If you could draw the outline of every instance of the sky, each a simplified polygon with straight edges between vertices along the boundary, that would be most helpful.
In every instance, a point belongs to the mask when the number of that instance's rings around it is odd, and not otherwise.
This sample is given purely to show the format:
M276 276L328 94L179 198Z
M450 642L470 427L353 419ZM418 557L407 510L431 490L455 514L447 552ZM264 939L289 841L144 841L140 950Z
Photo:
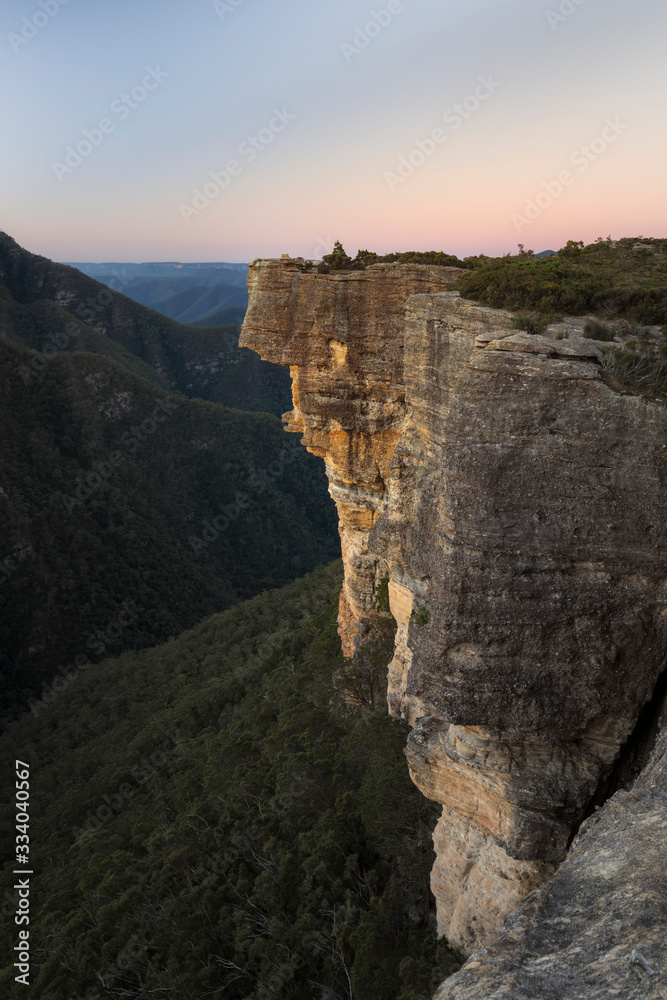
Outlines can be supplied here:
M242 261L287 253L317 260L339 239L347 251L442 250L462 256L560 248L569 239L591 242L601 236L667 236L667 200L665 196L667 60L665 56L667 5L659 0L357 0L3 0L0 10L0 104L3 130L0 151L0 227L27 249L59 261Z

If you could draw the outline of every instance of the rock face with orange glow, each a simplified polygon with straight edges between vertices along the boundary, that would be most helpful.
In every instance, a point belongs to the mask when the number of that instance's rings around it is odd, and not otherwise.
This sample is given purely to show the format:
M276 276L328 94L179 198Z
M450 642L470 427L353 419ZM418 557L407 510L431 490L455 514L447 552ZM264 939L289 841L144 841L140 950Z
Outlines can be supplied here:
M662 670L667 637L666 409L661 403L613 390L603 379L598 345L578 336L561 340L513 332L509 314L463 301L455 291L459 270L419 265L375 265L362 272L316 275L297 260L254 261L249 274L250 303L240 341L269 361L291 366L295 409L285 418L310 451L323 458L339 515L345 573L338 624L347 654L374 624L379 583L388 577L390 606L398 625L389 676L389 710L414 725L407 752L413 781L444 808L434 836L437 857L432 878L440 930L465 953L491 942L517 903L554 872L582 818L592 809Z

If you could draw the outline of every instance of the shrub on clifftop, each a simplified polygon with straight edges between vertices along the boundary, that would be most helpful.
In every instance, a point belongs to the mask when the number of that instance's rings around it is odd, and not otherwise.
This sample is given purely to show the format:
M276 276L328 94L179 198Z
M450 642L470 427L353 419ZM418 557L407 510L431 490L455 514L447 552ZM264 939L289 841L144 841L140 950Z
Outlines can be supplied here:
M497 308L576 315L593 312L606 318L623 317L649 326L667 323L667 240L638 238L600 239L587 246L570 240L555 256L537 258L524 251L514 256L468 259L470 270L461 278L460 295Z
M385 255L379 255L372 251L359 249L355 258L351 258L344 249L340 241L336 241L332 252L324 256L318 268L318 273L329 273L333 271L346 271L363 270L369 265L379 263L410 263L465 268L469 265L455 256L441 251L413 251L395 252Z

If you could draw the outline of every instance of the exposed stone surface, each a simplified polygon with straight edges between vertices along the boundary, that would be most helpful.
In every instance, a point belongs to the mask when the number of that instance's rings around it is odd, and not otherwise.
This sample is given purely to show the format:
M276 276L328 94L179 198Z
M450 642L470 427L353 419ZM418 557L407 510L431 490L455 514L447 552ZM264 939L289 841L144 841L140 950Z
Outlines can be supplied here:
M386 491L392 457L404 423L407 392L402 378L404 347L404 305L407 298L416 292L435 292L455 287L461 272L455 268L387 264L375 265L363 272L323 275L303 272L296 261L284 260L252 263L248 278L250 300L239 345L256 349L265 360L290 366L293 382L294 410L287 417L289 430L302 433L307 449L325 459L331 492L338 509L346 580L341 595L341 634L347 654L353 652L357 638L371 625L376 602L375 587L387 567L378 575L378 556L369 553L368 538Z
M663 1000L667 995L667 868L665 861L667 838L667 731L658 742L651 761L630 792L619 792L584 824L565 861L552 879L534 891L508 919L500 939L488 949L477 952L457 974L444 983L435 1000Z
M256 261L249 271L250 305L240 342L267 360L292 366L294 410L286 419L311 451L324 458L340 521L345 573L339 625L347 653L374 623L377 584L388 576L390 605L398 623L395 653L389 669L389 710L416 725L407 750L411 773L419 788L444 807L434 838L438 857L432 879L441 931L466 953L494 939L508 913L563 860L569 839L599 793L662 669L667 636L667 493L667 412L663 404L611 389L602 378L598 345L575 335L561 341L512 331L510 315L462 300L453 290L459 271L414 265L378 265L350 274L305 274L297 261Z

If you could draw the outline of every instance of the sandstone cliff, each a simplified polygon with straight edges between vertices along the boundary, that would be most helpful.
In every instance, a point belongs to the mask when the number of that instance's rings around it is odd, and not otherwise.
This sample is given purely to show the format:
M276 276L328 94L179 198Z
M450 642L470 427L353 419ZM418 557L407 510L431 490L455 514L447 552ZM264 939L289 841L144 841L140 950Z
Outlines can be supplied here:
M583 1000L663 1000L667 995L667 963L665 959L665 929L667 925L667 871L664 863L667 833L667 732L663 733L652 759L629 792L619 792L582 827L565 862L551 879L529 896L507 920L498 943L473 955L460 972L445 982L434 1000Z
M597 345L580 337L529 336L512 331L509 314L461 300L456 291L459 270L416 265L375 265L362 272L319 275L286 258L250 265L250 304L240 342L270 361L291 367L294 409L285 419L311 452L323 458L339 515L345 570L339 629L348 654L375 621L379 582L388 578L390 604L399 627L389 674L389 710L414 725L407 752L413 781L444 809L434 835L436 858L432 879L441 932L467 954L492 942L518 903L555 871L581 821L604 797L612 769L664 667L667 632L667 502L665 498L667 413L663 404L616 390L604 380Z

